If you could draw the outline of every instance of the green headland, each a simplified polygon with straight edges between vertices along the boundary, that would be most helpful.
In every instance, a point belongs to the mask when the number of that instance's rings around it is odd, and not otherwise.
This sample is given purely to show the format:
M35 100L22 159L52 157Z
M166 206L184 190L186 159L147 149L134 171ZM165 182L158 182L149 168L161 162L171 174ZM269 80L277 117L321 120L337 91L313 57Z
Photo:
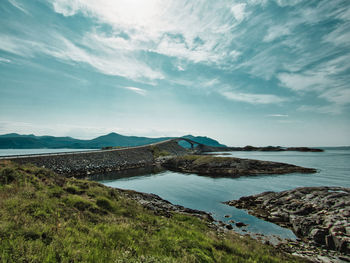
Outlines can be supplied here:
M0 166L0 262L7 262L305 262L301 259L285 254L269 245L262 244L248 237L241 236L231 231L220 231L208 221L191 215L172 211L164 213L157 212L145 207L131 197L137 192L110 188L95 182L84 180L80 180L59 176L49 170L29 165L25 166L3 161Z

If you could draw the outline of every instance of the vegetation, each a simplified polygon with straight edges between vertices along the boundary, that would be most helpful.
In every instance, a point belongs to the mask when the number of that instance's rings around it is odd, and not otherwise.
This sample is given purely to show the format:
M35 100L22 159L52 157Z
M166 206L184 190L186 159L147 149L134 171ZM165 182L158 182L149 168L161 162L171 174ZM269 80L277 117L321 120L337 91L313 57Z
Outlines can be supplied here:
M146 209L136 202L127 197L131 192L106 187L96 182L63 178L48 170L28 165L22 166L8 162L2 162L0 168L0 262L301 262L298 258L287 256L269 246L263 245L249 238L239 236L233 233L225 234L219 234L214 230L209 228L205 222L195 217L172 212L168 217L155 214L151 211Z
M165 150L161 150L158 146L151 146L151 149L154 159L165 156L168 156L172 154L170 153L169 152Z
M192 163L195 165L201 165L213 163L225 163L225 162L234 160L237 158L231 157L220 157L209 155L181 155L183 156L178 156L176 157L176 161L181 162L187 162L187 161Z

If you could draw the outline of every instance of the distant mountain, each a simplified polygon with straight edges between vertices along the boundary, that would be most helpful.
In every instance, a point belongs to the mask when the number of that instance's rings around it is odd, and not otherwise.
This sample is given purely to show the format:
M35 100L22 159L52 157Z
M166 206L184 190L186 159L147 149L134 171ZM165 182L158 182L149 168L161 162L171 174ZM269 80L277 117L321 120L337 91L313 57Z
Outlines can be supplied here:
M22 135L15 133L0 135L0 149L23 149L46 148L53 148L98 149L103 147L114 146L128 147L129 146L137 146L149 144L171 139L173 137L166 137L154 138L131 136L126 136L116 133L112 133L89 140L81 140L70 137L39 136L32 135ZM187 135L183 136L196 142L211 146L226 147L215 140L207 137ZM188 147L185 142L183 147Z
M213 139L208 137L197 136L189 135L185 135L187 136L183 136L183 138L186 138L199 143L210 146L221 147L228 147L225 145L221 144L217 141Z

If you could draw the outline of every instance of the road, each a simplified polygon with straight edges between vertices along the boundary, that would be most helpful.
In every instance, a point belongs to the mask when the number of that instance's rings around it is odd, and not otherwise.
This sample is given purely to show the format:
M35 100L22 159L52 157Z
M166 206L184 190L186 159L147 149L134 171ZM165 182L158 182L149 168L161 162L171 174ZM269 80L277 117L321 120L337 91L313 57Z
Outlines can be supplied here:
M85 154L103 152L120 151L122 150L135 149L153 146L171 142L172 141L178 141L182 138L177 139L176 137L175 139L171 139L155 143L145 145L128 147L119 148L115 149L101 150L78 151L70 152L50 153L36 154L16 155L0 156L0 160L16 159L21 158L36 157L53 156L68 155Z

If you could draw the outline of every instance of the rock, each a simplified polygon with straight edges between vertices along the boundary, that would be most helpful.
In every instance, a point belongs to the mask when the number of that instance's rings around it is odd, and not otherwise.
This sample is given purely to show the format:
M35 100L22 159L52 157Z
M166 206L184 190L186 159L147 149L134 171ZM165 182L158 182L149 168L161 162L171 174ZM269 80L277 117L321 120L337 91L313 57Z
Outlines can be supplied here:
M326 236L328 233L328 231L324 229L320 229L316 228L311 231L309 236L310 236L312 240L319 244L325 244L326 242Z
M232 230L233 228L234 227L230 224L226 224L226 226L225 226L227 229Z
M238 200L224 202L229 205L244 209L248 209L251 214L291 229L299 237L311 243L313 242L319 246L324 246L328 249L335 250L346 254L350 254L350 216L350 188L334 187L303 187L277 193L271 192L267 192L252 196L243 197Z
M248 225L242 222L237 222L235 225L238 227L243 227Z
M226 218L230 218L232 216L228 215L223 216Z
M255 160L235 158L233 157L216 157L205 155L186 155L184 156L176 156L165 161L162 165L169 170L194 173L213 176L218 176L233 177L266 174L284 174L296 172L303 173L313 173L317 170L310 168L306 168L284 163L280 163L276 162Z

